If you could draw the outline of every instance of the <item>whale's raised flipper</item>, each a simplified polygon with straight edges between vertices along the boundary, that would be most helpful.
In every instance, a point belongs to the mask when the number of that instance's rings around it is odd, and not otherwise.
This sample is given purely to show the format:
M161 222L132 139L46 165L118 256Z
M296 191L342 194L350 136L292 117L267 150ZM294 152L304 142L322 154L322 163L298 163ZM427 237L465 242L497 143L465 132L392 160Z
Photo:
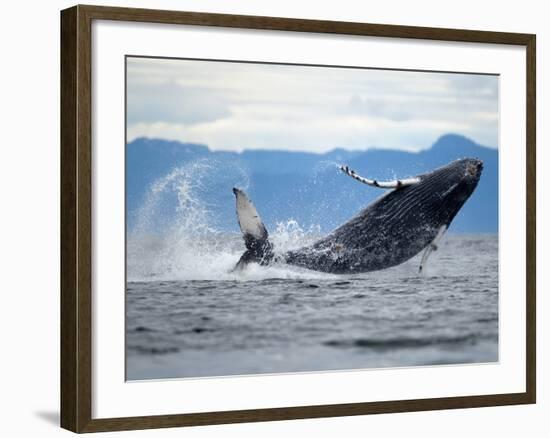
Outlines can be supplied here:
M374 179L368 179L361 176L347 166L340 166L340 170L358 181L373 187L384 188L388 188L395 189L415 184L420 182L420 178L416 177L404 179L395 180L391 181L378 181Z
M419 268L419 274L425 274L427 262L429 257L432 252L438 250L438 245L448 227L444 225L439 228L439 229L437 234L433 241L427 246L423 254Z
M252 261L263 265L269 263L273 257L273 247L268 238L268 232L259 215L255 207L246 194L246 193L239 189L233 187L233 191L236 197L236 211L239 224L245 243L247 250L241 257L235 268L241 268Z

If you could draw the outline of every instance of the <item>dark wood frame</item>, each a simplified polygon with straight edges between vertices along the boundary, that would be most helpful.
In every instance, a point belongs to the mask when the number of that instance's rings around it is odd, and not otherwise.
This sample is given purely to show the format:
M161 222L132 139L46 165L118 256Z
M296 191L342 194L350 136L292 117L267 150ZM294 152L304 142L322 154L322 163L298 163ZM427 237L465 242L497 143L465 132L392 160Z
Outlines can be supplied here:
M536 222L536 159L535 144L536 78L535 73L536 35L511 33L311 20L283 18L88 6L80 5L61 11L61 426L75 432L89 432L199 425L343 416L535 403L536 399ZM91 20L112 20L306 32L501 44L525 46L527 55L526 70L527 77L526 98L527 191L526 300L527 309L526 330L526 392L518 393L313 406L119 418L92 419L92 339L91 252L92 242L91 189L92 165L91 142Z

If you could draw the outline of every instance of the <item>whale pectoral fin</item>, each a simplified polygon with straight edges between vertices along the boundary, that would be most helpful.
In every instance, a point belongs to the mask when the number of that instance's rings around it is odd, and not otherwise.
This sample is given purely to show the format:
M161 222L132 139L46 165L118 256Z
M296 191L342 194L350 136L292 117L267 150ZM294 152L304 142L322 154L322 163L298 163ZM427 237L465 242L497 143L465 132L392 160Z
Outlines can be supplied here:
M239 224L245 243L247 250L241 257L234 270L238 270L244 268L248 263L255 262L264 265L269 263L273 258L273 247L268 238L268 232L253 204L245 193L241 189L233 188L233 191L236 197L236 211Z
M422 257L418 272L420 276L421 275L426 273L426 269L427 261L430 255L435 248L436 251L437 247L435 247L430 243L426 249L425 250Z
M236 197L236 211L239 224L246 245L249 250L251 244L256 241L262 241L268 239L268 232L259 215L254 205L244 191L233 187L233 191Z
M400 179L391 181L380 181L373 179L368 179L361 176L347 166L340 166L340 170L349 176L362 183L370 186L387 189L396 189L404 187L415 184L420 182L420 178L416 177L404 179Z
M419 274L424 274L425 276L427 263L428 259L432 252L438 250L438 245L447 229L447 225L444 225L439 228L438 232L433 240L426 248L423 254L419 268Z

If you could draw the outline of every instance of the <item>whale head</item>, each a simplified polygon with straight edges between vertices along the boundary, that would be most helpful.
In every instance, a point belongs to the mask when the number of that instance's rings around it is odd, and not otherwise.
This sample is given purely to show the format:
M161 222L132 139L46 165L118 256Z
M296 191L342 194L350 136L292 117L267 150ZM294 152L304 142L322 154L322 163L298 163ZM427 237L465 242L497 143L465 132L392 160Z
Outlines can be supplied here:
M430 192L431 196L423 200L418 207L421 210L437 210L441 219L448 224L455 216L477 187L483 170L483 162L476 158L464 158L452 162L447 165L421 176L422 193ZM423 198L419 197L419 201Z
M463 199L465 200L473 193L479 182L483 169L483 162L476 158L463 158L455 161L433 172L435 177L441 174L445 176L446 181L443 181L440 190L444 190L444 196L449 196L456 201Z

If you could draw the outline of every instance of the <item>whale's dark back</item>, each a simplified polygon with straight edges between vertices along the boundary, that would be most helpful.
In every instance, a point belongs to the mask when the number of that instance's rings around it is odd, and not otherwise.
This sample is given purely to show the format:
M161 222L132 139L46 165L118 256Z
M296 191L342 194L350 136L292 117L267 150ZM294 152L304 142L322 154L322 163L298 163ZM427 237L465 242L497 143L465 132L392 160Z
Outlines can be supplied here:
M286 253L283 257L285 262L315 270L334 273L358 273L387 268L402 263L417 254L433 241L442 227L448 227L451 222L477 185L482 169L482 162L476 159L462 159L427 174L421 175L418 183L393 190L381 197L350 220L325 237L308 247Z

